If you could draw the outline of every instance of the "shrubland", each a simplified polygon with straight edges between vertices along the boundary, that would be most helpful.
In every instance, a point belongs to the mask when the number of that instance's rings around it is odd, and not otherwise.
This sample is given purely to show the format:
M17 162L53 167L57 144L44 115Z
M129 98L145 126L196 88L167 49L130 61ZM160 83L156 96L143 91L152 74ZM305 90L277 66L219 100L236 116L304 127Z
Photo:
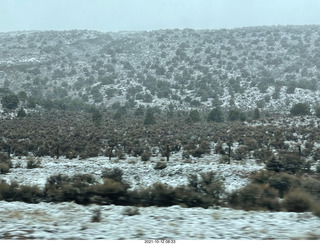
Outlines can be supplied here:
M138 115L128 112L119 121L111 115L113 111L101 111L101 120L98 125L93 121L91 113L57 110L40 114L30 114L26 117L0 120L2 137L1 145L1 165L8 166L0 173L8 173L12 167L10 156L28 156L27 168L41 167L41 161L34 158L44 156L73 158L78 157L83 159L103 155L111 158L118 157L117 160L130 155L148 163L151 157L169 156L169 163L159 161L154 168L162 171L170 162L170 154L180 152L185 161L189 157L200 158L204 155L219 154L226 159L216 163L239 163L248 159L254 159L259 163L265 164L265 169L250 178L252 182L243 188L230 193L224 191L223 181L212 172L200 175L190 175L188 185L176 187L169 186L161 183L156 183L150 187L133 190L122 178L123 171L118 168L102 171L103 182L96 182L91 175L77 175L70 177L63 175L52 176L48 179L44 189L12 183L1 182L0 193L1 200L36 203L42 201L60 202L65 201L74 201L80 204L113 204L143 206L161 206L180 205L188 207L208 207L217 205L250 210L289 211L312 211L319 216L320 180L317 169L319 132L317 116L288 117L280 116L262 117L257 120L241 121L228 121L221 123L204 120L191 123L186 119L191 115L187 113L175 113L171 116L166 116L163 111L154 112L155 123L146 125L144 114ZM201 111L200 116L205 117Z

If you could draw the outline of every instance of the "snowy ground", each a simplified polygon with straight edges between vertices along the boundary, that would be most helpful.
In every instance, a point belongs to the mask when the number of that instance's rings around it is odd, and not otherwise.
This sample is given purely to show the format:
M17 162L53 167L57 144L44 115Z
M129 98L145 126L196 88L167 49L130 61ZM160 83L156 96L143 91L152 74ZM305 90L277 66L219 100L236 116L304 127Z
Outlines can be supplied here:
M51 203L29 204L18 202L10 202L0 201L0 239L158 239L162 238L169 239L306 239L315 238L320 239L320 219L310 213L301 213L244 211L225 208L214 209L190 208L183 208L179 206L134 208L137 212L132 216L128 215L130 207L109 205L103 206L92 205L84 206L73 203L63 203L55 204ZM70 175L88 173L94 175L99 182L102 169L119 167L124 171L123 177L133 188L149 186L156 182L161 182L174 186L187 184L187 175L213 171L222 177L227 191L231 192L246 185L249 181L247 177L259 170L265 165L257 165L254 160L239 163L223 164L218 164L219 156L214 155L192 160L197 162L189 163L182 162L180 153L171 156L167 168L160 170L154 169L155 164L162 158L151 158L151 162L142 162L137 158L130 157L125 160L119 160L102 157L81 160L77 159L70 160L65 158L55 159L47 157L41 158L41 168L26 169L26 158L14 158L12 171L5 175L0 175L0 179L10 182L14 180L21 184L43 186L50 175L63 174ZM101 215L99 222L92 222L96 209L100 209Z
M217 173L225 183L226 190L230 192L246 185L249 181L247 177L251 174L260 170L264 165L257 165L254 160L249 160L239 163L223 164L219 164L219 155L206 156L202 158L193 158L192 163L184 163L180 152L171 156L166 168L161 170L154 169L154 167L162 158L151 158L151 161L143 162L139 158L133 157L129 157L125 160L111 159L104 157L91 158L82 160L61 158L57 159L48 157L41 158L41 168L27 169L27 158L24 157L20 159L16 158L12 159L13 167L8 174L0 175L0 179L6 180L8 182L15 181L20 184L29 185L37 185L44 188L47 178L52 175L63 174L70 176L77 174L92 174L99 182L101 179L101 172L105 169L120 168L124 171L123 179L133 188L146 187L158 182L165 183L171 186L176 186L188 184L188 175L193 174L198 174L205 172L213 171Z
M127 240L136 239L174 239L178 240L199 239L307 239L320 238L320 220L310 213L264 212L243 211L224 208L218 209L184 208L179 206L138 208L138 214L131 216L126 214L129 207L109 205L105 206L84 206L71 203L52 204L52 203L29 204L18 202L0 202L1 225L0 230L0 239L110 239L114 240L123 239ZM101 213L100 222L92 222L92 217L98 207Z

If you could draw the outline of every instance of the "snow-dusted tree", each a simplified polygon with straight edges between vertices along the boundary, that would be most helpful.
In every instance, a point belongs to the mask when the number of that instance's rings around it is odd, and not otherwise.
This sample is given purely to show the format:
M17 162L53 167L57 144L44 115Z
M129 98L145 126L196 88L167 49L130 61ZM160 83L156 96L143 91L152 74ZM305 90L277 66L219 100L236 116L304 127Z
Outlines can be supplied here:
M302 115L306 115L310 114L310 109L308 104L304 103L298 103L296 104L292 107L290 111L291 115L296 116Z
M215 108L209 112L207 119L208 122L215 122L219 123L224 122L224 116L222 110L218 107L216 108Z
M10 110L13 110L17 108L19 103L19 99L18 99L17 95L13 94L9 94L3 97L1 102L3 107Z
M148 109L146 113L146 116L144 121L144 125L150 125L155 124L156 121L155 120L153 112L151 109Z

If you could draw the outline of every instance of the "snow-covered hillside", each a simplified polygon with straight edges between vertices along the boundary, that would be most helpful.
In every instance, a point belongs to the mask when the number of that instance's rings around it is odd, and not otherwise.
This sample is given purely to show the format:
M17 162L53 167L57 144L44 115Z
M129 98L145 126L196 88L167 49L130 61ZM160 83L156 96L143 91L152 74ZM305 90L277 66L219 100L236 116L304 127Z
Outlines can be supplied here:
M247 110L252 110L256 107L272 111L287 111L296 102L306 102L316 106L319 102L320 52L320 26L311 25L309 26L290 26L256 27L227 30L201 30L183 29L135 32L103 33L95 31L39 31L0 33L0 86L6 87L16 92L24 91L31 95L49 99L78 98L85 102L109 107L116 103L131 106L159 106L166 109L171 103L176 109L207 108L220 104L225 108L236 107Z

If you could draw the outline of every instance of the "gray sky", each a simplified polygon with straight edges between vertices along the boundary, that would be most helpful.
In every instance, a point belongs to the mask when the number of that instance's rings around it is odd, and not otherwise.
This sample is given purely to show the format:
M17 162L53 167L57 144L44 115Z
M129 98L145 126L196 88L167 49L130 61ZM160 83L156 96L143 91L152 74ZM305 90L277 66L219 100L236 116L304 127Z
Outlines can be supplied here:
M268 25L287 25L320 24L320 0L0 0L0 32L23 30L56 30L87 29L105 31L148 30L182 28L205 29L213 29Z

